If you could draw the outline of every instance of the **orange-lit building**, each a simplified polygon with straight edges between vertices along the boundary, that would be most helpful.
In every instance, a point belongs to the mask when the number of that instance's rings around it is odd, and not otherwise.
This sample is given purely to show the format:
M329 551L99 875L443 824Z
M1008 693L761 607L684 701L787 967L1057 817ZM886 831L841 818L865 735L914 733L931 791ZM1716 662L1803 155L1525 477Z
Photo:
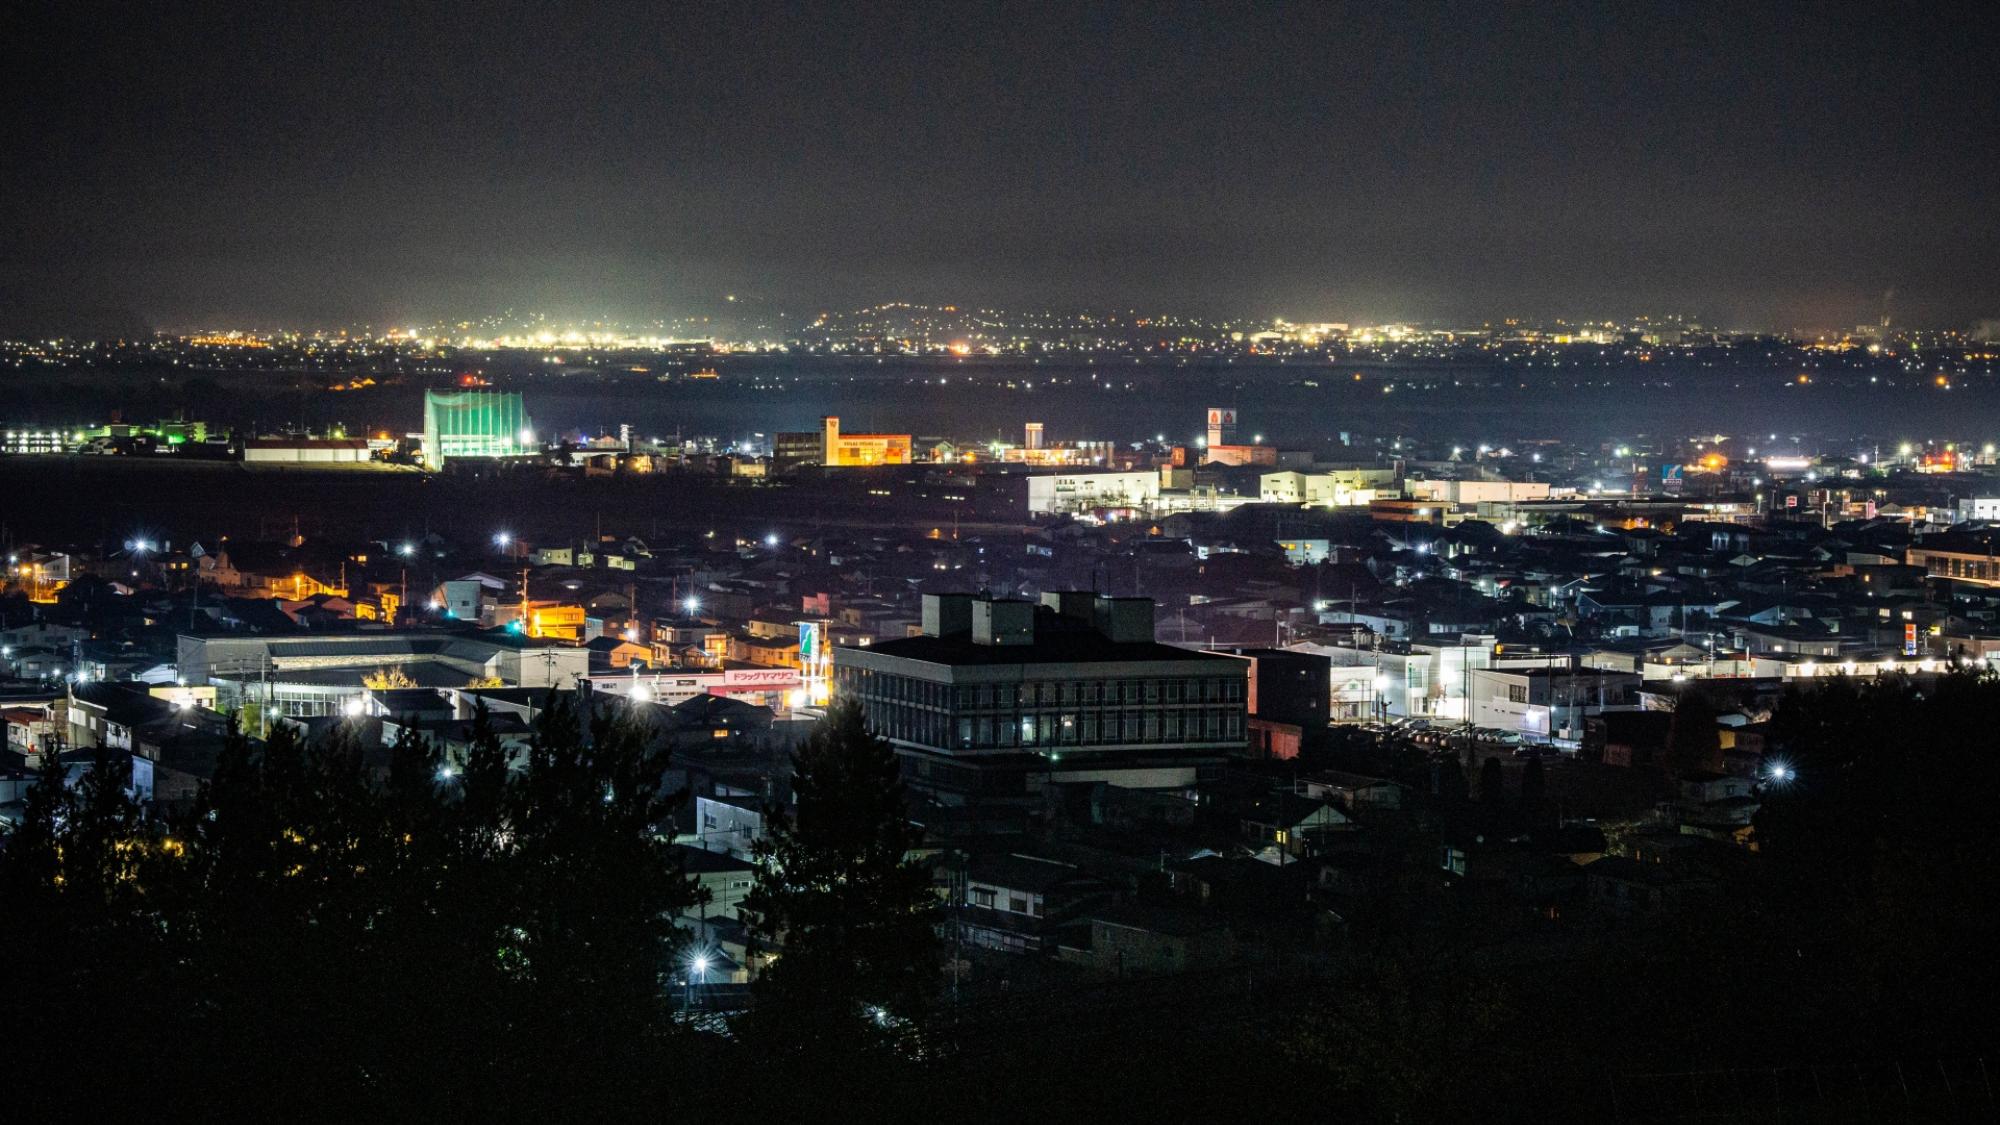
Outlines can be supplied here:
M908 434L842 433L838 416L827 416L822 419L822 436L823 464L829 467L861 467L881 465L906 465L912 462L913 436Z
M579 605L550 602L532 602L528 605L522 632L529 637L579 642L585 630L586 609Z

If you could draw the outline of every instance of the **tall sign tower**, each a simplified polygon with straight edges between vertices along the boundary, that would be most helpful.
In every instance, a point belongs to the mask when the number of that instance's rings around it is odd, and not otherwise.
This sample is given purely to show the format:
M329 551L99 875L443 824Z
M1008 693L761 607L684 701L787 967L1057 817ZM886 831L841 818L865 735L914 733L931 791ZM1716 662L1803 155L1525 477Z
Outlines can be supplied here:
M1206 441L1209 448L1234 444L1235 432L1237 421L1237 411L1232 408L1208 408L1207 413L1207 426Z
M798 621L800 668L801 680L806 704L816 707L824 706L830 699L832 656L826 621L821 620Z

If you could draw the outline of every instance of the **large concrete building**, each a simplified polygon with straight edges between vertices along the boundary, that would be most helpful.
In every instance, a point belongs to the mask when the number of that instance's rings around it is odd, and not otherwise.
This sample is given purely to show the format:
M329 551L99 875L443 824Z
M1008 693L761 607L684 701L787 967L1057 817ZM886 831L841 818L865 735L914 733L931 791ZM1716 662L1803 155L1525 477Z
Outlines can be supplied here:
M911 464L913 460L914 437L910 434L844 433L838 416L824 416L818 432L778 433L773 438L773 469L780 472L809 465L837 468Z
M1365 506L1381 496L1394 494L1397 489L1395 469L1367 467L1310 471L1284 471L1262 474L1259 486L1260 499L1267 503L1290 503L1319 507Z
M1041 603L960 595L926 595L922 636L834 650L834 696L859 701L872 729L889 740L903 757L906 779L944 803L1003 803L1035 800L1042 784L1097 783L1136 789L1188 789L1246 745L1246 664L1239 659L1156 643L1152 600L1050 592Z
M1075 512L1101 507L1122 507L1151 508L1161 497L1160 473L1149 471L1117 472L1095 471L1077 471L1027 476L1028 509L1032 516Z

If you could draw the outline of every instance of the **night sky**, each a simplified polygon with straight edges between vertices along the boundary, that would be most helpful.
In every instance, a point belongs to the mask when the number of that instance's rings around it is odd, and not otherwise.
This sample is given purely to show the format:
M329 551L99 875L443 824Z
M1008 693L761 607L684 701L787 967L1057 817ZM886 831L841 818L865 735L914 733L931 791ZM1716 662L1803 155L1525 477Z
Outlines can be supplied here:
M1841 327L1877 318L1888 289L1898 321L1958 326L2000 311L2000 94L1994 16L1921 5L1871 15L1843 7L1718 4L1417 4L1081 7L588 5L559 3L8 5L0 198L0 320L131 317L159 327L381 324L529 309L634 320L707 310L734 292L789 310L904 300L1031 306L1054 304L1359 321L1688 311L1732 326Z

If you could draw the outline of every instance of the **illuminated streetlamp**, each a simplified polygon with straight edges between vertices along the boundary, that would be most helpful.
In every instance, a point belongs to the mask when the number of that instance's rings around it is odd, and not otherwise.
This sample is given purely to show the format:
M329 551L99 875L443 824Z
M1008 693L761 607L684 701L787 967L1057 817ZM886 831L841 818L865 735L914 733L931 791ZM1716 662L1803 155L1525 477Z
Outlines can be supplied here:
M706 984L706 975L711 965L711 958L705 953L696 953L689 959L685 976L686 994L684 1006L691 1009L697 1000L696 984Z

